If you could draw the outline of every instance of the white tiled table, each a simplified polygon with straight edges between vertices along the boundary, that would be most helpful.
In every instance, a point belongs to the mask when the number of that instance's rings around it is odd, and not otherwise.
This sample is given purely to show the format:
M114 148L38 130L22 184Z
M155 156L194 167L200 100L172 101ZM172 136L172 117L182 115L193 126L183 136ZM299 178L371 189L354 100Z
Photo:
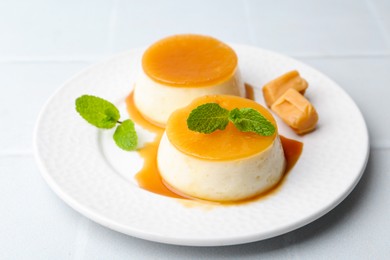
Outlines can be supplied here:
M0 142L0 259L181 259L185 258L204 259L214 258L327 259L390 259L390 115L390 0L274 1L177 1L137 1L115 0L81 1L74 0L62 1L23 1L1 0L0 5L0 109L1 119ZM32 134L37 114L47 98L68 78L83 68L121 51L146 45L166 35L187 32L208 34L228 42L243 43L277 51L304 61L328 75L341 85L354 99L365 117L370 132L371 154L364 176L349 197L332 211L318 220L300 229L272 239L244 245L214 248L195 248L166 245L140 240L107 229L87 219L63 203L49 188L40 176L32 154Z

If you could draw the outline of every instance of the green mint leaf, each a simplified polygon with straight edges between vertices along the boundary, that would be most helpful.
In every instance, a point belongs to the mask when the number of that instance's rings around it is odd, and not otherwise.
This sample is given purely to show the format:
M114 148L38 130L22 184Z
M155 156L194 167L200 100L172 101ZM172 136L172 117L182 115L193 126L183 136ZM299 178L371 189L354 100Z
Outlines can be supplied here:
M272 136L275 132L275 127L273 124L257 111L251 108L242 108L240 109L236 108L231 110L229 115L229 119L240 131L245 132L253 132L263 136Z
M77 98L75 103L77 112L87 121L91 124L99 128L109 129L114 127L119 119L120 115L118 109L111 103L101 98L89 95L84 95L78 98Z
M207 103L202 105L201 105L194 109L190 114L187 120L187 125L190 130L202 133L210 134L218 129L223 130L225 129L229 121L228 117L229 115L229 111L221 107L216 103Z
M128 151L132 151L136 149L138 141L138 138L135 130L133 121L129 119L124 121L123 120L122 124L118 125L113 136L114 139L117 145L118 146L122 149Z

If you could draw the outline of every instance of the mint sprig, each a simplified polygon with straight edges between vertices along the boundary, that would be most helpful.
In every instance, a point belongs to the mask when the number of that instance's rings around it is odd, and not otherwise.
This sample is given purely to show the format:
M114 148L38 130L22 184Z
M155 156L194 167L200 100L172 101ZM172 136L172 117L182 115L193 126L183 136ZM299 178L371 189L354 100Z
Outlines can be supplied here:
M111 103L101 98L89 95L84 95L76 99L76 109L79 114L87 121L91 124L99 128L108 129L112 128L116 125L118 120L119 120L120 116L119 110Z
M217 129L221 130L225 129L229 121L228 117L229 115L229 111L221 107L216 103L208 103L199 106L191 112L187 120L187 124L189 129L195 131L208 134L213 132L217 130Z
M126 119L128 120L123 121L116 129L114 134L113 137L117 145L124 150L129 151L134 150L137 146L138 140L133 121L130 120L130 119Z
M276 130L274 125L260 113L256 110L251 108L242 108L240 109L236 108L230 111L222 107L216 103L205 103L192 110L187 120L187 125L190 130L202 133L208 134L218 130L224 130L226 127L229 121L233 123L237 129L243 132L252 132L264 136L270 136L274 134Z
M119 110L110 102L101 98L95 96L87 95L83 95L76 99L75 104L76 106L76 110L80 115L84 119L91 124L99 128L106 129L110 129L114 127L119 124L117 127L113 137L118 147L124 150L129 151L135 150L137 146L138 140L137 134L134 128L134 123L129 119L122 122L120 120L119 122L120 116Z
M234 124L240 131L245 132L254 132L260 135L265 136L270 136L274 134L275 128L273 124L265 118L262 114L255 110L251 108L242 108L240 109L236 108L231 110L229 114L229 120L234 123Z

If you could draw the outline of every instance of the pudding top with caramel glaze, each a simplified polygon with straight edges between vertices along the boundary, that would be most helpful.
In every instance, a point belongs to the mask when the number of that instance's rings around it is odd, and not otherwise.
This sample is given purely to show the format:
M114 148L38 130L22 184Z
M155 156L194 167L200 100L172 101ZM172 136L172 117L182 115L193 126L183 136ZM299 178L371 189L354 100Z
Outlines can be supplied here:
M209 160L232 160L244 158L255 155L268 149L273 143L277 135L276 121L267 109L254 101L239 97L226 95L211 95L195 99L192 103L185 107L174 112L169 119L166 128L166 133L169 140L177 149L186 154L199 158ZM262 136L252 132L240 132L230 121L225 130L218 130L210 134L205 134L192 131L187 127L187 119L192 110L205 103L217 103L222 107L229 110L236 108L251 108L257 110L275 126L276 130L274 134L270 136Z
M229 79L234 73L237 67L238 60L236 55L232 48L220 41L212 37L192 34L184 34L180 35L176 35L165 38L151 45L144 53L142 60L142 67L145 74L153 80L161 84L173 87L199 87L215 85Z

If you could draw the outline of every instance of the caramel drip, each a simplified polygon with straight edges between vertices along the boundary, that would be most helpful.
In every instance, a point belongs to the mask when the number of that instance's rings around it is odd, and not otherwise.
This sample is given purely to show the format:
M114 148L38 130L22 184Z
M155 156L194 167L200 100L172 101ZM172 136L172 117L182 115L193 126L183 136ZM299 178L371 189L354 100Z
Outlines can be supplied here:
M255 101L255 98L254 87L247 83L245 83L245 98Z
M145 129L155 134L154 140L145 144L145 146L138 151L140 155L144 160L144 164L141 170L136 175L136 179L140 187L151 192L168 197L177 198L188 200L203 201L196 198L192 198L185 195L180 192L174 191L174 189L165 184L159 172L157 164L157 153L160 140L165 129L153 124L142 116L135 106L132 93L126 98L127 110L132 120ZM298 141L280 136L287 164L286 165L286 170L284 176L279 183L269 190L259 195L242 201L236 202L221 203L213 202L207 202L216 205L235 205L250 202L267 196L272 194L280 188L287 174L297 162L301 154L304 144Z
M158 148L164 129L160 127L153 124L142 116L136 107L134 103L133 92L126 98L127 110L131 119L139 125L145 129L155 134L154 140L145 144L145 146L138 150L139 154L144 160L143 168L136 174L136 179L140 187L151 192L170 197L177 198L185 199L185 198L173 192L164 185L158 169L157 162L157 156Z
M283 136L280 136L280 138L284 152L284 153L286 160L286 167L285 174L289 172L294 166L298 160L302 152L303 148L303 143L292 139L287 138Z

